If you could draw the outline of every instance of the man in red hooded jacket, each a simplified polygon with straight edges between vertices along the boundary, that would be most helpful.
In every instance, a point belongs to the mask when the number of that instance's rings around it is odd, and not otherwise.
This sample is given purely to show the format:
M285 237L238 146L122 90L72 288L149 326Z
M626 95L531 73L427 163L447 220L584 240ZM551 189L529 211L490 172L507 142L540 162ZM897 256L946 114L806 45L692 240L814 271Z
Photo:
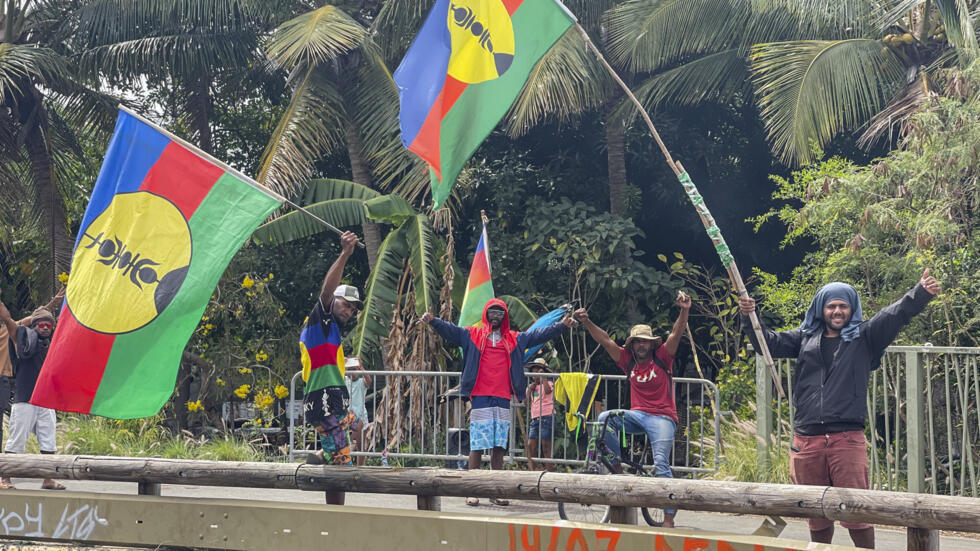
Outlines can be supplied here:
M460 387L461 396L471 399L469 469L479 469L484 449L491 449L491 470L501 470L510 428L510 398L512 394L520 401L524 401L527 383L523 368L523 357L525 349L555 339L567 327L573 327L579 324L569 316L551 325L523 332L514 331L510 327L507 305L500 299L491 299L485 304L481 326L460 327L435 317L430 313L424 314L420 320L431 325L435 331L447 341L462 348L464 364ZM467 497L467 505L479 505L479 499ZM508 505L506 500L492 499L493 504Z

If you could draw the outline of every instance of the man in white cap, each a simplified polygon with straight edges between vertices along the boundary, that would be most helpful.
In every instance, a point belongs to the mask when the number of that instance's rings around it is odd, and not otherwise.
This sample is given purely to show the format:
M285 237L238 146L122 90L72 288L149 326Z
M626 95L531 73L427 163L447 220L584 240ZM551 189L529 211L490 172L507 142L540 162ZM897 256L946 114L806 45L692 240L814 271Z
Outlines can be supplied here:
M613 455L610 459L616 472L623 472L619 461L621 454L619 433L621 429L629 434L646 433L653 453L655 476L671 478L670 459L678 417L677 417L672 378L672 363L686 326L692 301L684 292L678 292L675 303L681 310L666 341L654 335L650 325L636 325L631 328L630 335L623 347L619 347L605 331L592 322L585 308L577 309L573 315L602 347L629 379L631 406L630 411L612 410L601 413L599 420L604 422L609 418L604 439L606 447ZM676 510L665 509L663 527L673 528Z
M307 462L315 464L351 465L349 430L356 416L350 412L350 396L344 380L345 363L342 345L341 328L353 320L362 303L356 287L340 284L344 268L358 242L358 238L352 231L341 234L341 253L329 269L324 279L319 296L303 327L300 337L301 360L303 365L304 393L304 412L307 420L315 429L320 439L321 450L308 456ZM327 504L344 504L345 496L344 492L327 492Z

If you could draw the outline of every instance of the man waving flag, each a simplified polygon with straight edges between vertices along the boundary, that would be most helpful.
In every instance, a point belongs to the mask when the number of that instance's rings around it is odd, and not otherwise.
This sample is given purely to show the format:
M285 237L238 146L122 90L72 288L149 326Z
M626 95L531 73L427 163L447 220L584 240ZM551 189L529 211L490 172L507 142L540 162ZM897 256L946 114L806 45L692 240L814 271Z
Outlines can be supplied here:
M429 164L434 208L439 208L448 196L463 165L506 113L523 87L531 70L539 60L576 20L558 0L436 0L423 26L394 74L400 93L400 123L403 144Z

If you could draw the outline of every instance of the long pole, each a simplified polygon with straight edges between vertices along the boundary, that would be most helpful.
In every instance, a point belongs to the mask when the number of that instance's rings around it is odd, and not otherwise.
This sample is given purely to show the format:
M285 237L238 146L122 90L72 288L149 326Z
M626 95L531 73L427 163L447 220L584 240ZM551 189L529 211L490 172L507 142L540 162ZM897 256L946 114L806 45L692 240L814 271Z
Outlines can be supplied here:
M261 184L255 180L183 139L150 121L124 105L120 104L119 109L136 118L203 159L230 173L242 181L310 218L325 228L340 235L344 232L341 230L304 208L296 204L268 187ZM364 243L360 240L358 246L365 249Z
M577 22L574 26L582 37L586 44L639 111L653 137L664 156L668 165L680 181L689 199L694 206L728 274L740 297L748 298L747 290L733 257L722 235L704 201L690 177L679 162L675 162L660 136L646 110L629 88L607 61L582 27ZM782 398L786 396L781 383L779 374L776 368L765 340L757 315L754 311L749 317L758 343L778 393Z

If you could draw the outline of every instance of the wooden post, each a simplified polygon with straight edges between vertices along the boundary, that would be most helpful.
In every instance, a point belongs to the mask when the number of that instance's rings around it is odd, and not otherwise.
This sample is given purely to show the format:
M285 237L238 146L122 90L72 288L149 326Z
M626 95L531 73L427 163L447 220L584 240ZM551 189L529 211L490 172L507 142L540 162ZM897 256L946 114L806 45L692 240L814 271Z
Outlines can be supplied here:
M908 527L907 530L907 551L940 551L940 536L939 531L934 530Z
M925 490L924 486L925 476L925 425L923 401L924 397L924 383L928 385L921 367L919 353L914 351L906 351L905 356L906 370L907 440L907 469L908 491L914 493L921 493Z
M417 495L417 510L436 511L441 511L441 499L439 496L423 495Z
M761 355L756 354L756 371L755 375L756 387L756 400L757 434L756 444L758 472L768 472L771 467L770 456L773 428L772 393L772 383L765 360Z
M637 525L637 509L634 507L625 507L613 506L609 508L609 523L618 524Z
M161 496L161 484L157 483L140 480L138 483L138 495L146 495Z

